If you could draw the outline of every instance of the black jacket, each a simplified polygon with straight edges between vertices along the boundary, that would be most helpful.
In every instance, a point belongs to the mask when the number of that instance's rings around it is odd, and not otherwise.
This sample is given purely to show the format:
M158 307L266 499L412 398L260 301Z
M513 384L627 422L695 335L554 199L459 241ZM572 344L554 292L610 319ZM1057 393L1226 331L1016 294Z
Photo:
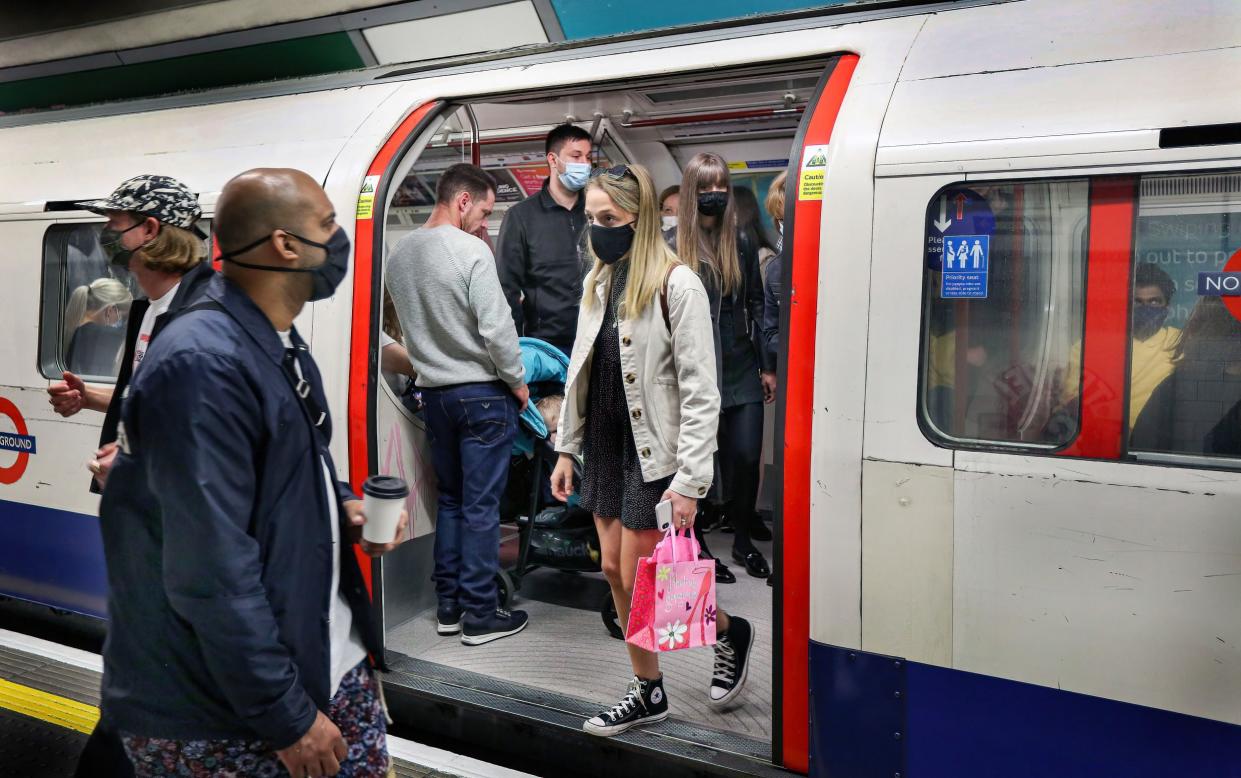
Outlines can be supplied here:
M131 306L126 331L122 359L111 399L106 411L99 441L99 447L116 440L118 423L120 419L122 401L132 376L136 345L143 318L150 304L146 298L134 300ZM153 343L156 337L176 314L196 300L206 285L216 275L210 262L204 261L185 273L167 311L155 319L150 339ZM100 493L100 488L92 477L89 488L92 493Z
M268 319L240 288L221 276L211 279L198 302L175 317L147 353L124 402L118 454L101 503L101 524L108 575L110 628L104 650L103 715L113 729L137 735L173 739L262 739L278 750L293 743L310 727L318 710L327 711L330 696L329 613L332 550L328 495L339 503L355 498L344 482L325 483L324 465L334 473L329 451L330 419L316 429L282 365L285 349ZM368 651L379 651L361 571L350 542L339 543L340 585ZM327 408L318 371L308 355L301 366L318 407ZM342 539L348 538L345 513L340 509Z
M767 372L776 372L780 345L780 310L782 303L783 272L782 267L782 253L778 253L768 264L764 285L764 306L759 328L763 357L763 370Z
M764 350L760 325L764 310L764 293L757 249L743 232L737 231L737 248L741 274L741 288L734 291L727 310L731 313L734 332L744 332L752 344L757 364L761 367L764 363ZM720 316L724 309L722 291L710 272L700 273L709 300L716 354L717 382L723 394L729 386L720 327ZM664 241L675 253L677 244L677 227L664 232Z
M575 339L584 276L587 269L581 249L585 229L584 196L580 194L572 210L564 209L551 197L546 180L541 191L509 209L502 222L496 255L498 276L511 309L518 335L543 339L569 354Z

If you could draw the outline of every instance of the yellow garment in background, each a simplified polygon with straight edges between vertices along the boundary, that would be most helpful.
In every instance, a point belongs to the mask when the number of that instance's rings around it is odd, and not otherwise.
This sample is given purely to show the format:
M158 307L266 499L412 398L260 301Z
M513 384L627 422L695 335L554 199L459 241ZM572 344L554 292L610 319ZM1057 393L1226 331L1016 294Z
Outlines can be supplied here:
M1130 388L1129 425L1130 430L1154 391L1164 379L1168 377L1174 369L1173 352L1181 333L1180 329L1166 325L1147 340L1132 340ZM1063 405L1074 399L1080 390L1079 379L1081 368L1081 345L1080 341L1072 347L1062 387L1060 400Z
M927 383L928 389L939 387L955 388L956 334L955 329L942 334L931 336L928 351L928 368Z

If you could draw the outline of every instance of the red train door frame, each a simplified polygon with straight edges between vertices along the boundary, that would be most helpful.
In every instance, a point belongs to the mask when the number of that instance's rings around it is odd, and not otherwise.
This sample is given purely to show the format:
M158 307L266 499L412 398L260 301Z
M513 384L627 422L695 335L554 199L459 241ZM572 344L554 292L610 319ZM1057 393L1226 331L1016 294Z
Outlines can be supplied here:
M370 216L356 219L354 239L354 269L347 408L349 479L355 492L361 495L361 486L378 460L375 412L378 368L378 334L383 295L383 262L376 259L376 248L382 245L384 225L384 205L394 169L393 161L401 158L443 106L442 101L430 101L410 111L384 143L368 167L365 176L380 176L374 195L374 204ZM374 598L373 574L380 564L355 548L368 589ZM382 608L382 599L376 601L376 606Z
M781 311L782 352L778 364L780 393L775 463L781 475L775 558L779 579L773 632L776 658L773 709L773 762L803 773L809 770L809 726L810 488L817 316L823 200L804 200L797 198L805 147L828 144L859 56L843 53L823 76L793 144L789 178L785 190L785 241L793 246L783 265L783 289L788 290Z
M781 315L781 331L788 333L779 366L781 391L776 463L782 474L775 559L780 574L775 613L775 699L773 703L773 762L803 773L808 771L809 747L808 653L809 643L809 491L815 344L822 202L797 199L799 175L790 175L786 188L785 239L792 244L790 260L784 263L784 288L789 290ZM383 240L383 206L391 182L392 163L408 150L445 103L433 100L412 110L385 142L368 167L366 176L380 176L371 216L356 220L353 301L347 407L350 482L357 491L370 472L370 463L377 461L374 411L377 369L377 336L382 284L382 264L374 257ZM823 76L792 146L797 174L806 145L827 145L859 57L855 54L843 54ZM372 564L360 557L372 594Z
M1129 329L1132 282L1131 276L1138 179L1134 176L1099 176L1090 178L1085 323L1082 360L1082 383L1079 406L1080 418L1078 435L1070 445L1057 452L1059 456L1115 460L1121 457L1127 428Z

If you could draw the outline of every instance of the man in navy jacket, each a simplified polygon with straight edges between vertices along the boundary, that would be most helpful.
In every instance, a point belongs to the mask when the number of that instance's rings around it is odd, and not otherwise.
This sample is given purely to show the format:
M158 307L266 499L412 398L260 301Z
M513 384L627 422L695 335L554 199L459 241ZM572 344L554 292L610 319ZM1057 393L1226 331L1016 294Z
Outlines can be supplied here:
M300 170L250 170L229 182L218 200L215 228L226 264L193 304L167 325L130 385L118 433L119 452L101 503L101 524L108 567L110 628L104 652L103 717L119 732L138 776L194 774L196 769L244 775L277 774L282 762L292 775L383 776L387 768L383 713L366 655L380 655L369 603L352 542L374 556L392 548L360 542L361 501L336 477L329 449L331 423L317 368L292 323L306 302L329 297L346 273L350 245L322 188Z

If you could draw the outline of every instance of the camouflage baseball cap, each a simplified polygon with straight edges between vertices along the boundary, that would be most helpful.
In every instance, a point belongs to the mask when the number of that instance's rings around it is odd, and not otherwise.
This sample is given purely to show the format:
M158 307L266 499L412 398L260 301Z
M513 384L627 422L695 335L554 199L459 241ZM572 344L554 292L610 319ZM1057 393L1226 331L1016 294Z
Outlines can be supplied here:
M138 175L122 183L107 199L86 201L75 203L80 208L102 214L111 211L126 211L152 217L163 223L189 230L201 238L207 237L195 224L203 213L195 195L181 182L172 177L159 175Z

